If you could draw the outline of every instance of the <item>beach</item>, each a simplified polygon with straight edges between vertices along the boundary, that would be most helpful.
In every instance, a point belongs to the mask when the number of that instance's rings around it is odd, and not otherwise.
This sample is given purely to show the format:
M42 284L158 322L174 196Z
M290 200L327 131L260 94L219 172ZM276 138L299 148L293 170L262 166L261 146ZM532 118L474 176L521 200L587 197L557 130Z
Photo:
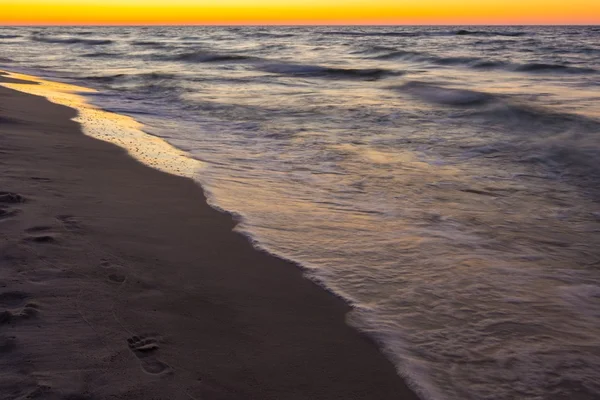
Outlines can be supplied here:
M3 173L0 177L0 363L1 367L0 398L95 399L417 399L373 341L345 323L351 306L305 277L298 266L254 248L246 237L233 231L236 223L232 216L208 207L201 187L192 180L152 169L133 159L121 147L83 135L73 110L38 97L0 87L0 153Z

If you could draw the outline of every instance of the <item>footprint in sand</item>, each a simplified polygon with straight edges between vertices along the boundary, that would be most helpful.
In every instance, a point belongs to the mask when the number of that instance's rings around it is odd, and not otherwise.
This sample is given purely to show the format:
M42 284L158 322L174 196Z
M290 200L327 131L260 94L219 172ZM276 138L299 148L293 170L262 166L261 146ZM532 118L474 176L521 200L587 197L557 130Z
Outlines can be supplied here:
M5 310L0 312L0 325L7 324L18 320L29 319L34 317L38 315L39 311L39 307L33 303L27 303L23 308L15 310Z
M156 375L171 372L171 368L166 364L156 358L156 353L159 348L160 336L148 334L150 335L136 335L127 339L129 349L136 355L140 361L143 370L150 374Z
M14 204L23 203L27 200L22 195L12 192L10 192L0 191L0 203L9 204Z
M74 231L81 230L81 226L79 222L75 216L70 215L66 214L62 214L55 217L63 224L66 229L70 231Z
M25 202L25 198L17 193L10 192L0 191L0 204L16 204ZM17 215L21 210L8 207L0 207L0 220L9 218Z
M108 276L109 281L112 282L120 284L121 283L125 282L126 278L126 276L117 272L113 272L115 273L110 273Z
M100 265L101 267L107 270L107 278L110 282L119 284L124 283L126 279L126 275L122 271L122 267L118 265L111 264L109 261L103 260Z
M0 207L0 220L9 218L17 215L20 211L21 210L15 209L9 209Z
M36 226L26 229L26 232L30 234L23 239L28 242L39 243L52 243L56 242L57 238L56 233L52 232L51 233L52 227L48 226Z
M50 234L47 234L43 235L33 235L25 237L24 240L28 242L37 243L53 243L57 240L55 235Z
M23 292L4 292L0 294L0 307L5 310L0 311L0 325L6 324L19 319L26 319L31 318L37 315L39 311L39 307L35 303L27 302L29 296Z

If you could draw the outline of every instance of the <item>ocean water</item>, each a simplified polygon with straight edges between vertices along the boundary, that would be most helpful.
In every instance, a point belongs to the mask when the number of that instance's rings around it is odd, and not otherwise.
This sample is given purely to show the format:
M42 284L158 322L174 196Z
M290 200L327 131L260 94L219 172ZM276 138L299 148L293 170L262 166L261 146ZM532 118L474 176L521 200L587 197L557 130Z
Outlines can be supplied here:
M239 215L239 229L263 249L300 263L311 278L356 306L347 321L372 336L424 400L600 399L600 27L477 27L0 27L0 68L96 89L80 94L99 108L134 118L151 141L161 137L187 156L200 161L191 175L205 188L213 205Z

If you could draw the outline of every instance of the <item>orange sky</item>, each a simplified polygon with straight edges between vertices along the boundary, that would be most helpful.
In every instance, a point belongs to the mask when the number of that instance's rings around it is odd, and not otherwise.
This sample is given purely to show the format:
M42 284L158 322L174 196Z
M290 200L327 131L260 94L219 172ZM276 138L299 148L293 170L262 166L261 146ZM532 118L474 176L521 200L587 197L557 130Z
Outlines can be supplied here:
M228 24L596 24L600 23L600 0L372 0L156 0L0 0L0 24Z

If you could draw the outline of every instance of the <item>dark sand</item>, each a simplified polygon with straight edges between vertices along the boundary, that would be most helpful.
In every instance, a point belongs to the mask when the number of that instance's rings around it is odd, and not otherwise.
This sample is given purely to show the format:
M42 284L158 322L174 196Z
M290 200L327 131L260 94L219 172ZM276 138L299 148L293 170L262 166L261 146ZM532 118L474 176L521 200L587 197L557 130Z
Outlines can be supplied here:
M372 399L416 399L375 345L344 322L350 306L303 277L297 266L254 249L244 237L231 231L236 226L230 217L209 207L199 186L190 180L163 173L138 163L118 147L83 135L73 119L75 111L39 98L0 87L0 383L0 399Z

